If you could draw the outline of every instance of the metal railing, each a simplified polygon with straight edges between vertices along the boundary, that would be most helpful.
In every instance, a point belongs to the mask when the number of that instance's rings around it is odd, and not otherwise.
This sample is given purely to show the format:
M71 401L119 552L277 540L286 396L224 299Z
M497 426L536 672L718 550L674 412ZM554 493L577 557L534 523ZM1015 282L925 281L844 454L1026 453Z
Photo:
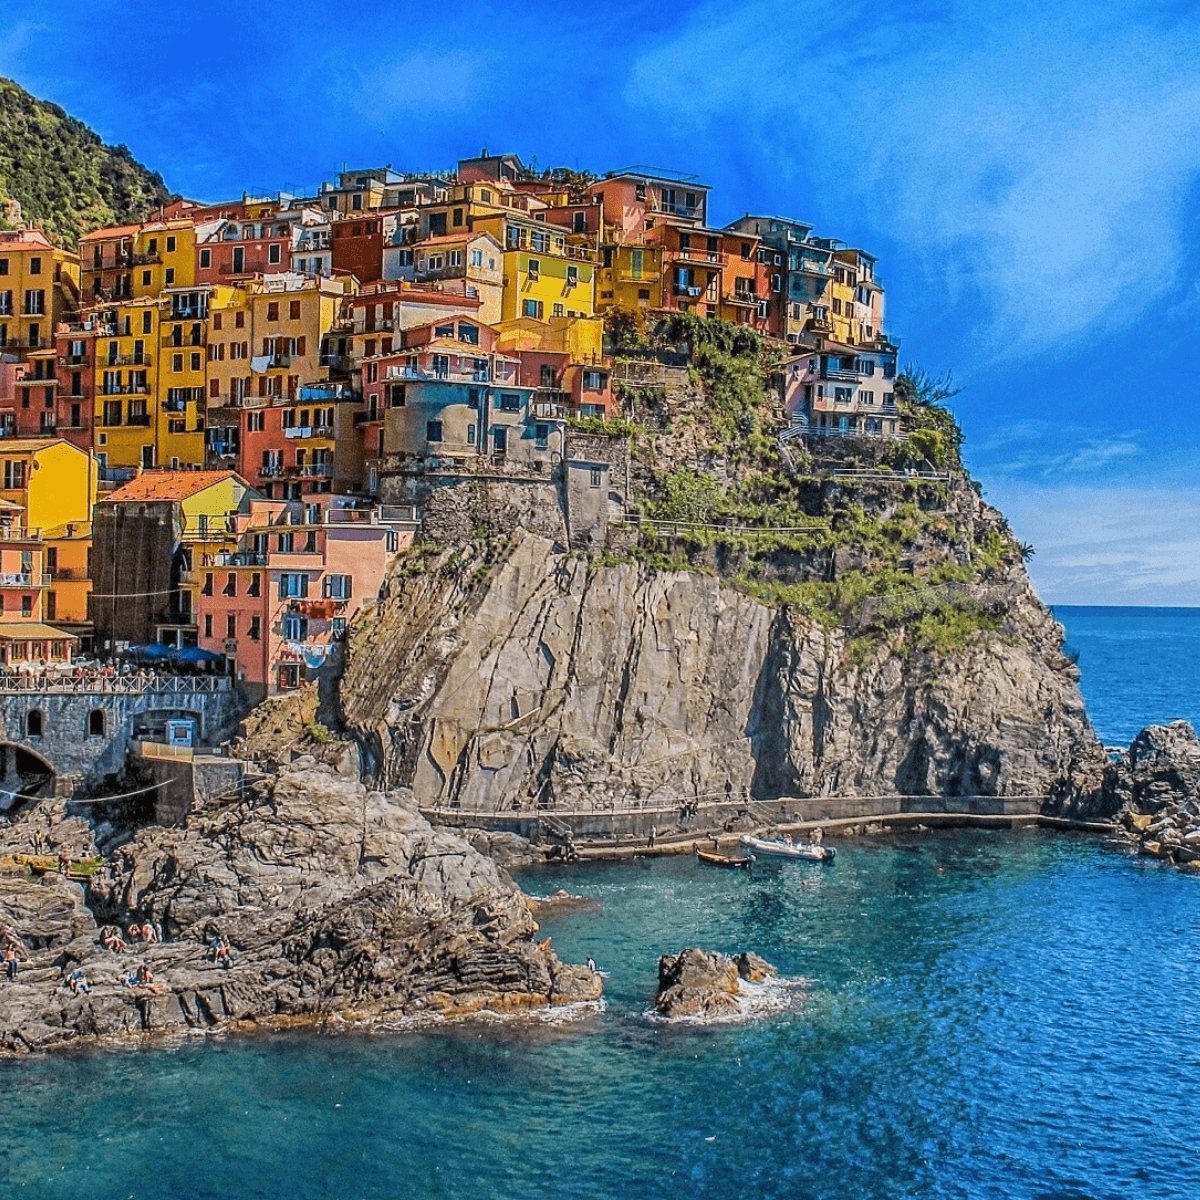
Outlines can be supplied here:
M75 669L71 664L64 663L41 670L0 672L0 693L50 693L61 694L65 693L189 695L214 695L232 691L231 680L225 676L193 676L171 675L155 671L107 674L90 668L83 670L79 678L75 677Z
M882 617L899 618L915 615L948 605L966 608L1003 608L1017 599L1022 590L1019 584L998 585L990 584L951 582L865 599L860 614L864 622Z

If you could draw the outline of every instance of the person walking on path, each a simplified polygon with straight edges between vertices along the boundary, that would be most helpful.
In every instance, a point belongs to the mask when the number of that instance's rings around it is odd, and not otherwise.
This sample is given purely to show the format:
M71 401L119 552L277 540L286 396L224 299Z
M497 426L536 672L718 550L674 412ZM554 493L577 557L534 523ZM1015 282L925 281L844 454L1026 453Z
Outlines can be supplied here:
M654 848L657 836L657 829L655 825L651 825L650 829L648 841L649 848Z

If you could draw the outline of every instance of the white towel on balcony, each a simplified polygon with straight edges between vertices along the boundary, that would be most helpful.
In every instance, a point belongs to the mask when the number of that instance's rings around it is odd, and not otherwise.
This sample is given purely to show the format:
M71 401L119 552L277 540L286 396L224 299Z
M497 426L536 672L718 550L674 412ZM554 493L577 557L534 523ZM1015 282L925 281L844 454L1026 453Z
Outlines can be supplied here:
M250 362L251 370L260 373L267 371L271 362L271 356L269 355L251 357Z

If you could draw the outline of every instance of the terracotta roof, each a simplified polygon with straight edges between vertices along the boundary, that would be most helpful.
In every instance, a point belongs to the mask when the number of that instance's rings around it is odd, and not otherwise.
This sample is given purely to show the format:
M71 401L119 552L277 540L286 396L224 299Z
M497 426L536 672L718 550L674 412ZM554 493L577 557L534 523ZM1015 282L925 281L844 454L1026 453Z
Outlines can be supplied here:
M171 470L148 470L113 491L101 502L151 501L183 500L231 477L249 488L234 471L222 470L175 471Z
M143 226L139 224L103 228L91 231L80 236L79 242L95 240L105 240L117 237L130 236L139 232Z

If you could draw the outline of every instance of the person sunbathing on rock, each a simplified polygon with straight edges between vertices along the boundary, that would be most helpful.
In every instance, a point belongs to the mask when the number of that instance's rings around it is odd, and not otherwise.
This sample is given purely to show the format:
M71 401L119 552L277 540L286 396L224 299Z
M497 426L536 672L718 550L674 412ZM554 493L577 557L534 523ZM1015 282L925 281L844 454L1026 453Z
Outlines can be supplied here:
M73 993L77 995L90 993L91 987L86 978L84 971L80 968L77 968L69 974L67 981L67 985Z

